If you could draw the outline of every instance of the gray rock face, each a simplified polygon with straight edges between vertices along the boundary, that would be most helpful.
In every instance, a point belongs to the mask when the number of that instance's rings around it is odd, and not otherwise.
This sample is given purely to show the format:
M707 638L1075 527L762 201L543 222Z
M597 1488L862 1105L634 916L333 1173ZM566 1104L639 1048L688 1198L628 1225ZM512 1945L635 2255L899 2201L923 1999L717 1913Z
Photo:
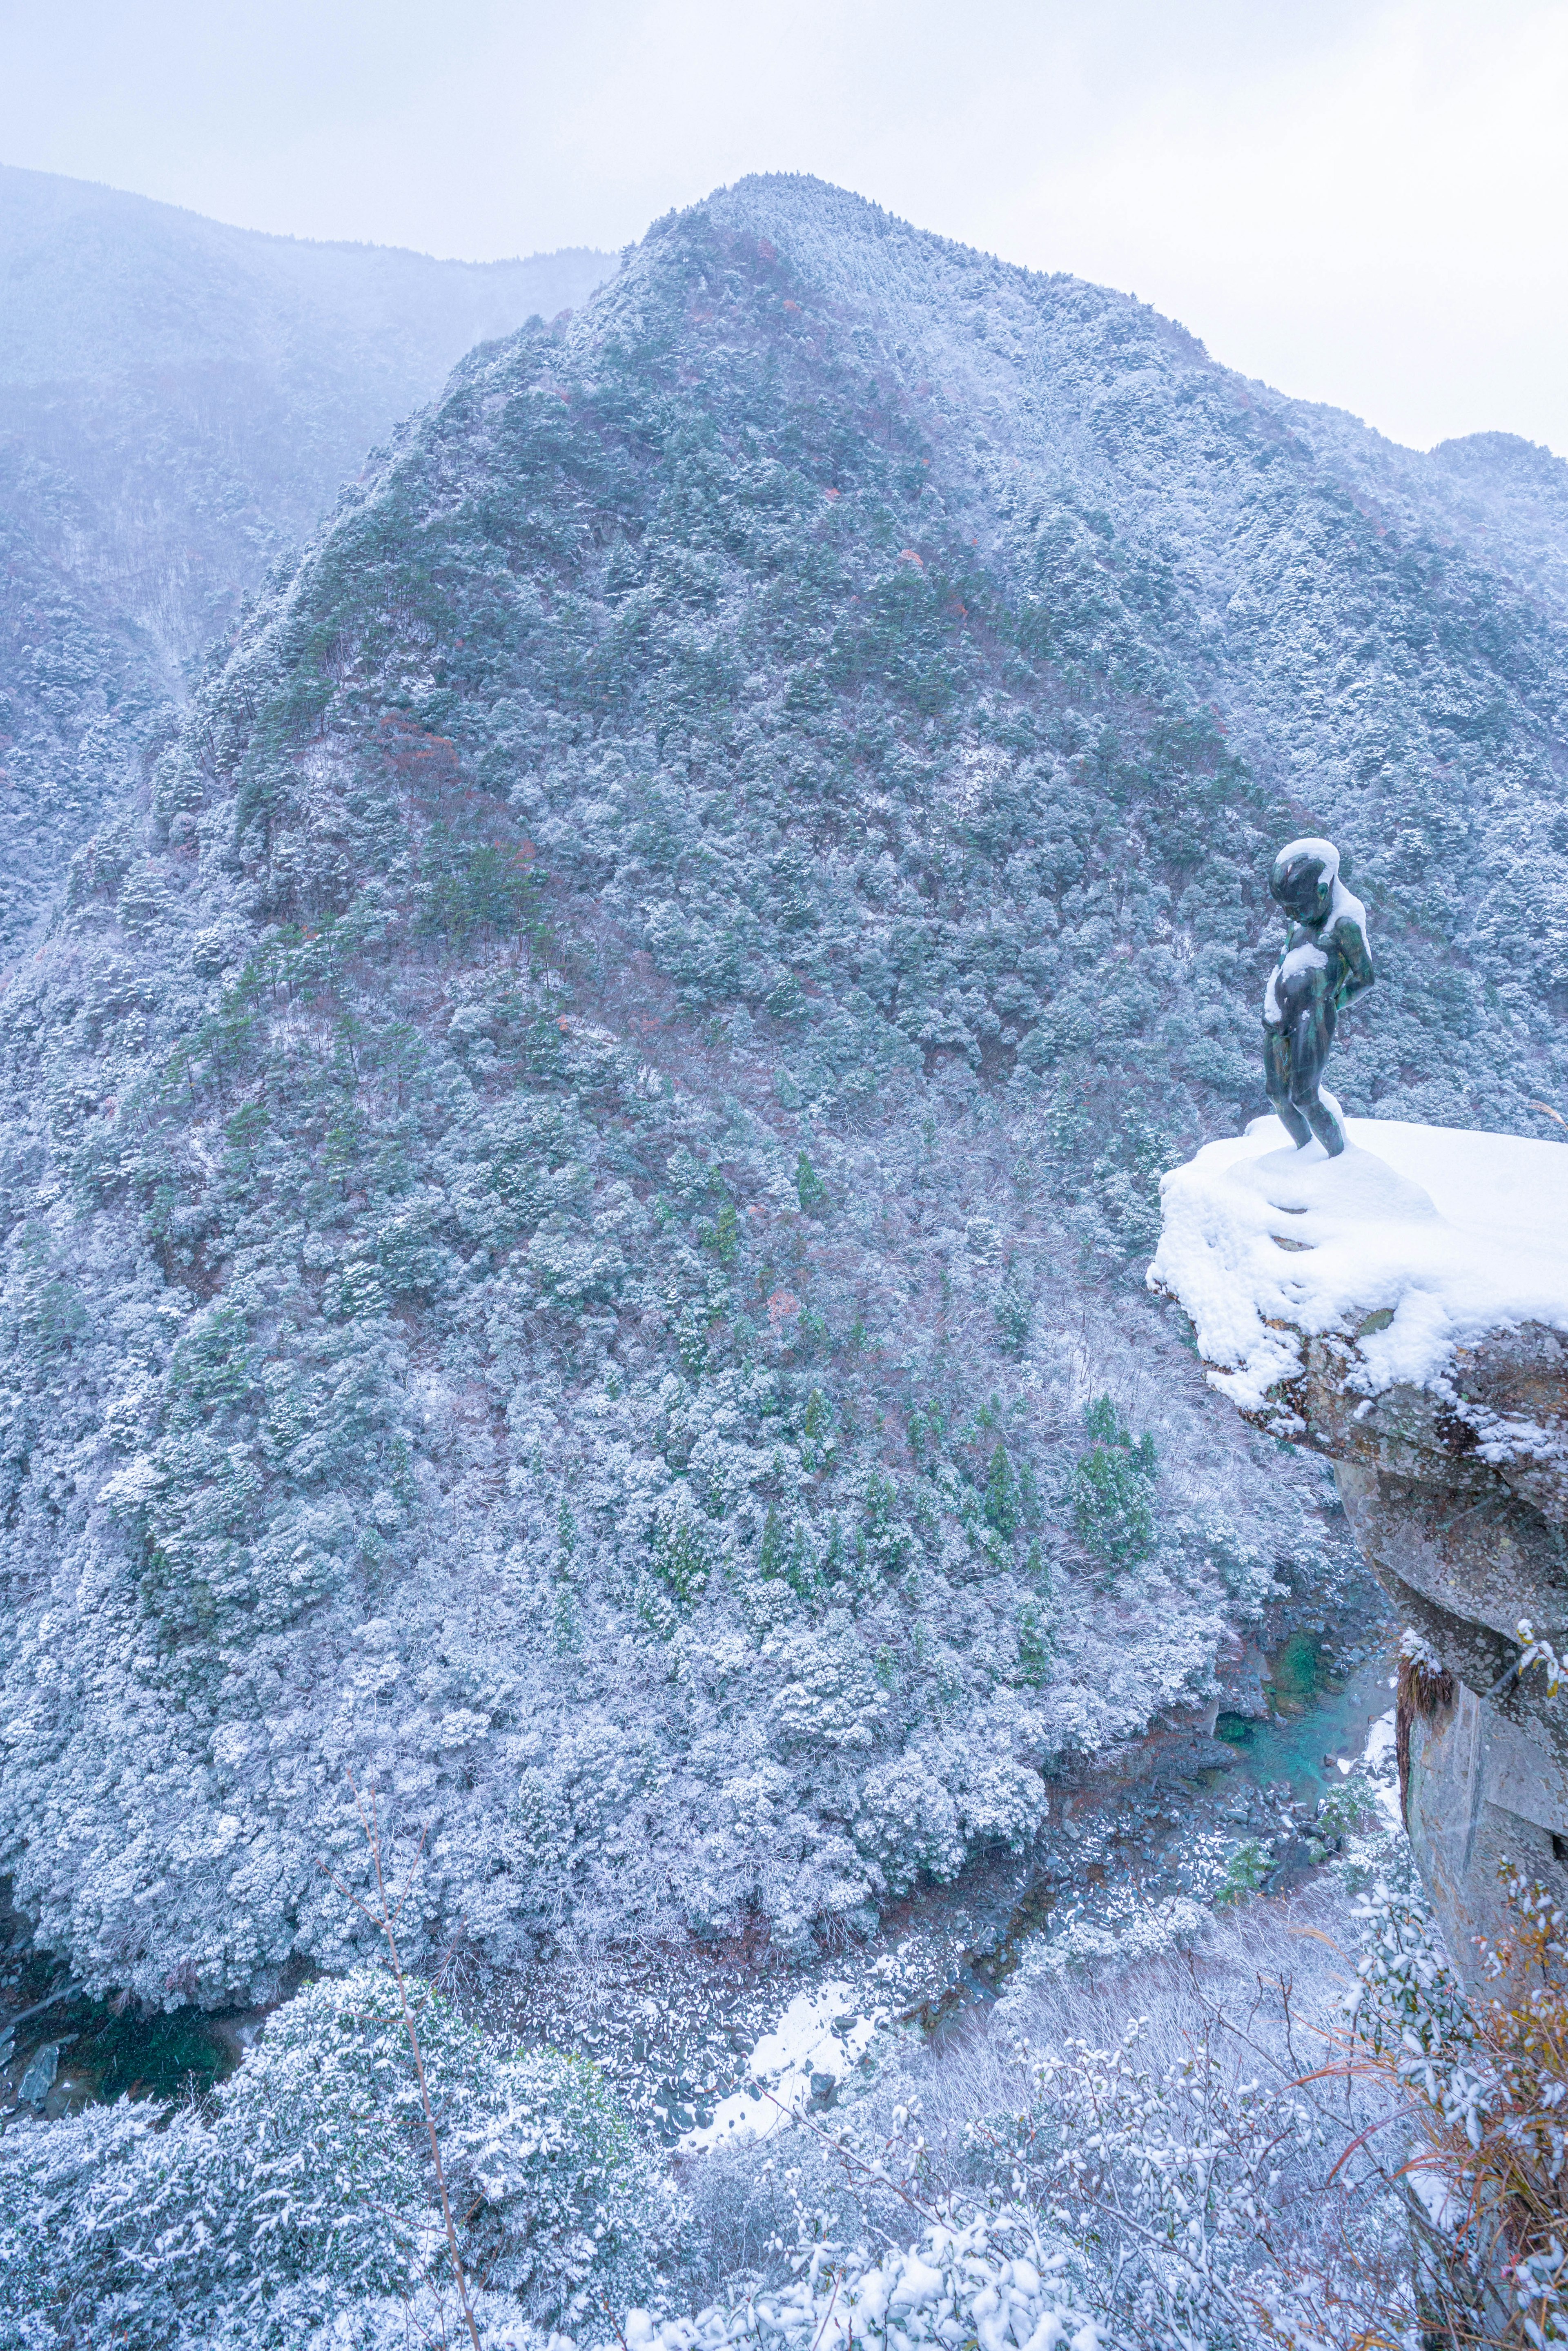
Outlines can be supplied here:
M1393 1390L1358 1423L1354 1397L1320 1379L1310 1382L1309 1440L1333 1456L1336 1481L1361 1549L1407 1625L1419 1634L1442 1672L1401 1674L1399 1730L1407 1827L1458 1963L1472 1971L1478 1935L1493 1940L1508 1929L1499 1870L1508 1859L1568 1905L1568 1725L1563 1698L1547 1696L1541 1669L1517 1676L1521 1619L1560 1648L1568 1614L1568 1479L1542 1476L1536 1457L1487 1462L1471 1426L1421 1390ZM1502 1389L1524 1334L1499 1332L1491 1343L1466 1351L1476 1384ZM1559 1363L1552 1404L1559 1425L1568 1400L1568 1366Z
M1252 1158L1247 1167L1247 1216L1262 1201L1299 1220L1291 1251L1320 1259L1295 1278L1294 1305L1267 1273L1270 1217L1252 1236L1230 1195L1238 1146L1218 1146L1166 1180L1166 1237L1150 1278L1192 1313L1212 1379L1250 1422L1327 1454L1359 1546L1410 1631L1399 1681L1398 1732L1402 1785L1412 1843L1458 1964L1474 1973L1479 1937L1492 1941L1509 1931L1500 1872L1508 1861L1568 1907L1568 1691L1552 1697L1540 1664L1521 1672L1522 1624L1561 1653L1568 1632L1568 1327L1556 1266L1568 1214L1568 1160L1542 1159L1540 1145L1490 1138L1495 1170L1518 1160L1518 1188L1475 1189L1461 1204L1442 1195L1443 1163L1473 1139L1405 1127L1396 1135L1406 1178L1415 1176L1427 1133L1438 1211L1421 1256L1396 1266L1397 1235L1385 1209L1358 1224L1356 1204L1375 1192L1314 1195L1310 1213L1286 1198L1272 1159ZM1540 1251L1542 1319L1518 1315L1518 1283L1506 1296L1479 1242L1512 1237L1526 1272ZM1396 1144L1371 1123L1353 1123L1353 1138L1367 1156ZM1395 1301L1364 1311L1379 1288Z
M50 2043L40 2047L33 2055L25 2072L17 2091L17 2104L43 2106L54 2084L57 2069L61 2043Z

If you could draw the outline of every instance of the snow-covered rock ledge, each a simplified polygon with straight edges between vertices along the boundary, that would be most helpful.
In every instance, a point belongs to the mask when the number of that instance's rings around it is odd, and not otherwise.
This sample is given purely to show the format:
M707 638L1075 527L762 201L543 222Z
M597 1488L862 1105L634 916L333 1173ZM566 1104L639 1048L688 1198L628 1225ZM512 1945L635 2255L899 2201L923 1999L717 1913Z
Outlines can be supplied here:
M1385 1462L1404 1451L1416 1475L1427 1456L1442 1457L1445 1482L1469 1458L1558 1518L1568 1513L1568 1149L1554 1143L1385 1122L1348 1120L1346 1153L1329 1160L1316 1144L1296 1152L1275 1118L1264 1117L1239 1138L1209 1144L1162 1181L1163 1236L1147 1280L1177 1300L1190 1316L1211 1383L1260 1426L1344 1457Z
M1560 1650L1568 1646L1568 1148L1554 1143L1385 1122L1348 1120L1346 1152L1330 1160L1316 1143L1298 1153L1273 1117L1255 1121L1243 1137L1209 1145L1162 1180L1163 1235L1147 1279L1190 1316L1210 1382L1258 1426L1329 1454L1356 1539L1409 1629L1399 1714L1412 1838L1461 1964L1472 1959L1474 1935L1498 1933L1497 1866L1505 1855L1568 1899L1568 1692L1553 1696L1539 1666L1521 1671L1522 1623Z

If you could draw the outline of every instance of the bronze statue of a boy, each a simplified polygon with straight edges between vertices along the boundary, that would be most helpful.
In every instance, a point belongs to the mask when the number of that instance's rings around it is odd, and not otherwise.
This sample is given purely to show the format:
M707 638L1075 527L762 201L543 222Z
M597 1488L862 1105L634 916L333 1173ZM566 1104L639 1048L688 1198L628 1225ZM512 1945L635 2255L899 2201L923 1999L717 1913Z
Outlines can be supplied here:
M1335 1111L1318 1091L1341 1008L1375 982L1367 946L1365 908L1340 880L1338 850L1326 840L1310 837L1289 842L1275 858L1269 887L1290 920L1285 946L1268 984L1264 1003L1264 1062L1268 1098L1299 1150L1315 1137L1330 1156L1343 1153L1346 1137Z

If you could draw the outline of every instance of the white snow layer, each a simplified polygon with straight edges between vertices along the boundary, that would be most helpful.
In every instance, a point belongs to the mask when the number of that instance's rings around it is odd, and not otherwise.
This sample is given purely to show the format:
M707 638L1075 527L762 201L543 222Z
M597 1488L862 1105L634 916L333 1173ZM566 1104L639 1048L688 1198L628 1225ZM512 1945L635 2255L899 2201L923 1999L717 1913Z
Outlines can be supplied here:
M1358 1357L1350 1383L1371 1397L1396 1384L1427 1384L1442 1377L1454 1348L1531 1321L1568 1330L1568 1149L1555 1143L1394 1122L1346 1120L1347 1150L1332 1160L1315 1141L1298 1153L1276 1117L1254 1120L1243 1136L1213 1143L1162 1179L1163 1235L1147 1281L1176 1297L1193 1322L1211 1383L1245 1411L1261 1407L1270 1387L1301 1370L1300 1334L1342 1333L1357 1339Z
M875 2019L853 2011L849 1988L841 1982L831 1982L794 1996L771 2032L760 2037L747 2065L748 2085L717 2103L710 2124L687 2131L678 2143L682 2153L707 2148L740 2131L761 2138L805 2110L810 2100L813 2075L841 2083L867 2050L875 2031Z

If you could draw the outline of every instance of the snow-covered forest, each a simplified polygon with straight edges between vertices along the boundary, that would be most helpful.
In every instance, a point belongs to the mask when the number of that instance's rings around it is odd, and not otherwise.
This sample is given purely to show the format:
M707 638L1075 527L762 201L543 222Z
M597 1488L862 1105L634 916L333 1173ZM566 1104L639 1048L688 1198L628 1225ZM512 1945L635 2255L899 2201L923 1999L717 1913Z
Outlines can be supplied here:
M1568 660L1568 477L1557 459L1501 435L1417 455L1224 371L1186 331L1122 295L1000 265L810 180L758 179L658 223L585 308L476 350L218 639L183 705L145 687L133 729L77 712L56 747L36 713L11 726L17 787L93 818L0 1001L0 1467L5 1606L0 1856L35 1938L95 1994L218 2007L366 1964L375 1939L337 1882L362 1839L346 1775L380 1791L411 1966L525 1970L629 1943L716 1948L749 1936L802 1961L871 1935L891 1906L990 1851L1050 1852L1063 1775L1158 1725L1200 1722L1265 1609L1335 1579L1343 1545L1322 1468L1214 1410L1181 1319L1145 1292L1161 1170L1263 1110L1258 1009L1278 934L1266 874L1281 840L1329 832L1370 913L1378 987L1343 1025L1333 1082L1348 1111L1546 1135L1568 1092L1568 811L1561 728ZM586 2144L623 2310L666 2188L587 2086L480 2061L454 2025L444 2052L474 2180L524 2110ZM226 2196L224 2137L124 2146L126 2208L190 2231ZM1099 2323L1076 2283L1047 2334L1038 2242L929 2254L996 2262L1040 2351ZM497 2188L494 2260L530 2325L561 2318L507 2219ZM231 2098L292 2099L314 2061L274 2027ZM382 2061L319 1986L308 2000L345 2079ZM402 2255L378 2238L361 2282L381 2292ZM779 2339L827 2326L808 2292Z
M476 267L388 249L312 244L246 233L118 191L0 165L0 957L19 954L55 900L65 864L111 806L168 702L182 698L186 670L277 561L285 563L399 420L436 392L455 360L477 341L578 305L615 264L585 249Z

